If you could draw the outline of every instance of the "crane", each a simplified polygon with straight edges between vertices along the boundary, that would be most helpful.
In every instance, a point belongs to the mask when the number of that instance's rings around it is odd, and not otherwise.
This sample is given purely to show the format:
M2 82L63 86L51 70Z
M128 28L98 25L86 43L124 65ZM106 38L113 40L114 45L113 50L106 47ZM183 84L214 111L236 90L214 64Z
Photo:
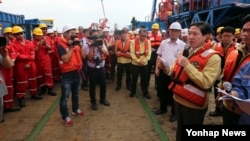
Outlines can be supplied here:
M103 0L101 0L102 7L104 18L101 22L100 20L99 28L104 29L106 27L108 26L106 25L108 21L108 19L106 17L105 11L104 7Z
M105 11L104 7L103 0L101 0L102 7L104 18L106 18Z
M151 17L151 21L155 20L154 19L155 14L156 12L156 8L157 0L153 0L152 9Z

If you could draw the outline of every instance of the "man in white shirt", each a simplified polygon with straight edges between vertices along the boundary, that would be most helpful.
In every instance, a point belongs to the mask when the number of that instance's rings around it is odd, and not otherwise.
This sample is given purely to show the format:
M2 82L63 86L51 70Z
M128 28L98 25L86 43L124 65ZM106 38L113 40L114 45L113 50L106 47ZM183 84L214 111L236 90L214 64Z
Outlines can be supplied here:
M174 111L173 95L172 91L168 89L168 85L172 82L171 77L164 73L165 68L161 68L159 65L160 61L164 61L165 67L167 67L172 66L175 62L178 55L182 53L186 44L181 40L179 38L181 34L181 29L182 31L181 25L177 22L175 22L170 25L169 32L169 38L165 40L163 40L160 46L157 51L158 57L156 63L155 73L158 77L157 84L158 84L157 89L157 95L159 96L160 100L160 108L154 113L157 115L163 114L163 113L167 112L167 105L171 105L171 111L170 122L174 122L176 119Z

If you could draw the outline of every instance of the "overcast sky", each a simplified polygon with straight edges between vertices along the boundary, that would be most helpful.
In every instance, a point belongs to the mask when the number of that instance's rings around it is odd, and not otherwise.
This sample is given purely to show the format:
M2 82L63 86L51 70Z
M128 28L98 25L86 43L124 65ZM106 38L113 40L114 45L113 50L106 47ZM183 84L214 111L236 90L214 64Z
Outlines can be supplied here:
M100 19L104 18L102 7L101 0L2 0L2 3L0 5L0 10L8 13L24 15L26 19L32 19L36 18L41 19L54 19L54 24L55 28L61 29L64 25L68 24L72 24L75 26L81 25L85 27L89 27L92 22L98 23ZM129 25L131 20L134 15L138 21L145 21L145 18L151 14L152 6L152 0L103 0L104 7L106 16L109 20L109 24L112 29L115 23L117 23L119 28Z

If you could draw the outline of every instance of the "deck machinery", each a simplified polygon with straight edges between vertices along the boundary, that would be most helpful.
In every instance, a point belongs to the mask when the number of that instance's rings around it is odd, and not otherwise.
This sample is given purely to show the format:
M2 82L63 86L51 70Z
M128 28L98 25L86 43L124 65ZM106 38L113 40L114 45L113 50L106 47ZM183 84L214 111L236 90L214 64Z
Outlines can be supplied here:
M150 21L143 21L145 22L137 21L136 29L143 25L149 30L151 30L151 25L156 22L160 24L162 29L167 29L171 23L176 21L180 22L183 28L188 28L192 22L203 21L209 22L213 30L214 30L219 26L229 25L235 27L242 27L241 19L248 14L250 14L250 0L162 0L158 5L158 10L156 13L156 6L157 0L153 0L152 10L151 15Z

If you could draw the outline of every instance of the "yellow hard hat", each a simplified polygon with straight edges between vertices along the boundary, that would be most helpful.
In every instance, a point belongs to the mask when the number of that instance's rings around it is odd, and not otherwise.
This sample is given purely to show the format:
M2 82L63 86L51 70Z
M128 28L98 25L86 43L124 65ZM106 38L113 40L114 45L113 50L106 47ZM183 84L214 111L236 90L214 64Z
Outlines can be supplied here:
M19 26L14 26L12 29L12 34L14 34L24 32L24 30Z
M39 28L47 28L47 25L44 23L40 23L39 26Z
M216 31L218 33L216 34L221 33L221 30L225 27L221 26L219 27L218 27Z
M154 23L152 26L152 29L160 29L159 24L158 23Z
M12 27L6 27L4 30L4 34L7 33L12 33Z
M42 37L43 33L42 30L40 28L36 28L33 30L33 34L36 35L41 35Z
M241 33L241 29L240 28L236 28L235 30L235 34L240 34Z

